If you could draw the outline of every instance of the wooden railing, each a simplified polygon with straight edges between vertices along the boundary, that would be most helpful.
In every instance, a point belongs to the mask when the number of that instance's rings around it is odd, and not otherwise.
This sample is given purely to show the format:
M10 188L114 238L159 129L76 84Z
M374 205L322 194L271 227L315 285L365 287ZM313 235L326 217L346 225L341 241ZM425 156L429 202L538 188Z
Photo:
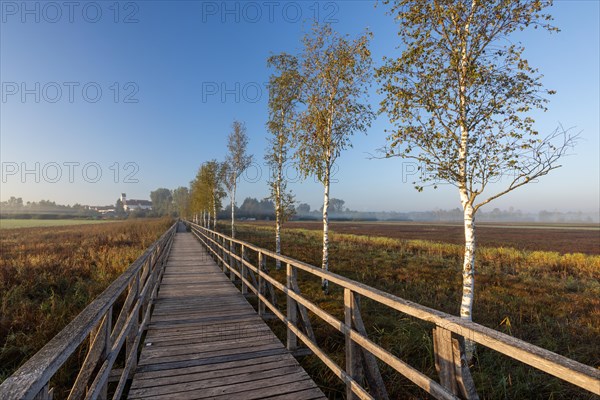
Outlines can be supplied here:
M437 399L478 398L464 356L464 340L470 340L594 393L600 396L600 371L596 369L502 333L404 299L291 258L188 222L193 232L232 279L236 278L241 281L241 291L247 294L249 289L258 297L258 314L265 315L266 307L287 326L287 346L290 351L296 350L298 337L337 376L346 383L347 399L386 399L387 395L374 356L388 365ZM440 379L439 383L409 365L369 339L360 315L360 295L390 308L421 320L435 324L433 339L436 367ZM344 294L344 321L339 320L319 307L302 295L296 281L297 270L303 271L342 287ZM320 348L312 333L306 309L345 335L345 369L338 365ZM267 256L286 265L287 281L285 285L270 276L265 266ZM285 293L287 306L285 315L276 307L274 289ZM257 266L248 261L250 252L254 252ZM364 378L368 383L371 394L361 385Z
M111 392L113 399L119 399L137 363L140 340L150 318L152 302L157 293L176 228L176 222L155 242L140 257L102 293L36 354L0 385L0 399L53 399L53 390L50 386L50 380L69 357L77 351L84 342L89 343L85 359L67 399L88 399L107 398L109 381L116 382L116 387ZM122 368L114 368L116 360L123 348L125 352L125 360ZM118 300L126 293L126 297L115 320L116 312L113 308L118 306Z

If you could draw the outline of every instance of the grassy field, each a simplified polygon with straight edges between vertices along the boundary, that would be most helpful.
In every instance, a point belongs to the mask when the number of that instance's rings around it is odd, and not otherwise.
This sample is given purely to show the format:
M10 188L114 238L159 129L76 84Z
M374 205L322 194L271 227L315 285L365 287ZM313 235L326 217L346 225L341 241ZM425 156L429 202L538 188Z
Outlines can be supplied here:
M20 228L43 227L58 227L74 225L86 225L110 222L106 220L91 220L69 219L0 219L0 229L13 229Z
M506 248L482 247L478 251L474 321L592 366L600 366L600 255L571 254ZM333 231L330 258L332 271L404 298L454 315L458 313L460 299L462 247L457 244L344 234ZM593 399L593 395L479 345L474 363L471 368L481 399ZM362 312L371 339L432 378L436 377L431 339L431 325L363 299ZM287 228L283 232L282 252L292 257L319 266L321 257L321 233L312 230ZM303 294L339 319L343 319L342 290L334 285L328 296L322 294L319 280L300 272L299 279ZM343 398L344 386L315 356L303 358L302 364L332 400ZM344 337L335 330L311 315L318 341L339 365L344 365ZM404 399L424 398L424 393L389 368L383 368L385 381L391 398ZM274 236L272 227L245 224L239 227L236 237L273 250ZM272 321L271 326L281 339L285 339L285 331L280 323ZM274 270L274 265L270 265L271 272L281 283L285 282L284 272ZM278 303L283 311L285 299L280 297Z
M153 242L173 223L168 219L125 221L101 224L12 229L0 230L0 382L4 380L62 329L136 259ZM55 398L64 398L63 387L75 377L73 372L85 353L76 353L58 373L52 384L56 387Z

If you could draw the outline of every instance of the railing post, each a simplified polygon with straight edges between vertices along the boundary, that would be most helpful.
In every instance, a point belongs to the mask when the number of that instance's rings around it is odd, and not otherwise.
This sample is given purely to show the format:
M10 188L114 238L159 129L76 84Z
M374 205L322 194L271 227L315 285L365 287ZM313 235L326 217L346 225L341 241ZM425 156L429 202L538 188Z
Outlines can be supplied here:
M209 254L210 252L211 257L214 257L214 255L212 251L214 249L212 241L212 235L210 231L205 228L203 228L203 232L207 242L207 246L208 246L210 250Z
M288 293L287 298L287 319L293 326L298 327L297 307L297 303ZM287 263L286 268L286 286L288 291L294 291L294 283L296 280L296 268L289 263ZM287 328L287 348L289 351L293 351L297 349L297 337L293 331L289 328Z
M100 360L100 364L106 360L111 351L112 345L111 337L112 325L112 319L113 307L111 306L107 311L105 318L106 318L105 331L102 335L105 335L104 344L104 348L101 355ZM108 395L108 379L107 382L104 384L98 397L98 399L102 400L106 400Z
M221 238L215 232L215 239L214 237L215 243L215 249L216 253L219 257L217 259L217 264L224 272L224 263L222 262L223 258L223 253L220 240Z
M229 239L223 237L222 240L224 256L223 259L227 261L224 262L226 276L228 273L230 277L231 273L231 258L230 254L231 250ZM226 245L227 243L227 247L225 247Z
M258 312L259 316L263 316L265 312L265 306L264 301L259 297L265 295L264 286L264 279L262 276L263 271L262 270L263 258L264 258L263 254L259 250L258 255L258 261L257 265L258 277Z
M235 263L237 265L235 257L234 259L235 251L235 244L230 238L229 243L230 254L229 259L229 264L230 270L229 268L231 282L235 282L236 276L233 272L234 268Z
M228 265L227 256L228 256L226 247L226 241L225 237L220 237L221 255L223 261L223 265L222 265L224 274L225 273L226 275L228 271Z
M132 324L126 340L126 355L132 354L133 362L130 371L135 370L137 363L137 349L133 348L139 327L139 310L138 315L132 320ZM140 285L140 276L139 272L134 279L134 281L130 286L130 291L134 291L135 297L133 304L133 308L138 300L143 302L141 310L143 316L149 306L148 301L151 296L151 292L147 293L146 299L139 299ZM150 265L150 271L147 280L153 280L156 272L152 269L152 265ZM152 260L152 255L149 260Z
M359 355L352 339L351 339L349 331L345 332L345 350L346 372L355 382L358 378L359 367ZM349 288L344 288L344 322L348 331L352 329L352 318L354 311L355 303L354 294ZM353 392L351 382L346 382L346 398L350 400L358 399Z
M217 246L217 237L215 233L214 232L210 232L210 235L212 240L210 241L212 249L213 249L213 253L212 255L218 267L220 267L220 262L217 256L219 254L219 250Z
M454 337L451 331L437 325L433 330L433 338L435 365L440 380L440 384L454 394L459 395L466 399L473 400L479 399L466 359L464 352L464 339L461 337Z
M433 339L435 360L435 364L439 377L441 385L443 386L456 395L458 392L456 385L456 381L453 356L452 341L452 334L453 333L439 326L433 329Z
M246 259L246 249L244 245L242 243L241 248L241 273L242 279L241 288L241 292L243 295L247 295L248 291L247 285L246 285L245 281L247 278L247 268L244 262Z

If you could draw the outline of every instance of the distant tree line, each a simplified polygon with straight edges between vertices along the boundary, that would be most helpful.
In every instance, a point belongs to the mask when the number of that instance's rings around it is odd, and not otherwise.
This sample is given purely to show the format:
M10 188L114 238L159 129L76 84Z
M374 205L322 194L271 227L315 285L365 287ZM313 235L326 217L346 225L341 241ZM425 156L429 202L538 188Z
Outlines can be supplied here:
M22 198L12 196L6 201L0 202L0 218L33 219L56 219L81 218L85 219L92 218L98 218L101 214L81 204L67 205L61 205L49 200L41 200L37 202L24 202Z

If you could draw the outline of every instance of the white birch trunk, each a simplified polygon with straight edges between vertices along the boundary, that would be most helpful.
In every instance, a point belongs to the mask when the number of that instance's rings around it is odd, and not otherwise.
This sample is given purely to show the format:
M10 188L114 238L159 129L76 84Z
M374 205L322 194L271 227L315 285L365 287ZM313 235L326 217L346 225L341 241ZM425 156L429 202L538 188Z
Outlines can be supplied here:
M235 201L236 189L236 185L234 182L231 197L231 238L235 238L235 210Z
M475 256L476 245L475 236L475 220L473 207L470 205L466 205L464 212L464 220L465 242L463 269L463 292L460 311L461 318L471 321L472 319L472 313L474 293L474 278Z
M276 254L281 255L281 222L278 216L276 223L275 235L276 247ZM279 270L281 269L281 262L278 258L276 261L276 269Z
M323 215L323 246L322 269L328 272L328 266L329 256L328 249L329 241L328 232L329 228L328 223L329 192L330 188L330 167L328 161L327 164L324 179L324 192ZM328 293L328 280L324 278L322 280L322 288L325 293Z
M217 216L216 201L213 201L213 230L216 231L217 229ZM209 223L210 225L210 220Z
M474 284L475 262L476 241L475 238L475 217L473 207L468 203L464 210L465 249L464 250L463 270L462 297L460 311L461 318L472 322L472 314L474 298ZM469 340L465 340L465 346L466 356L469 361L472 359L475 348L475 343Z
M282 161L281 148L278 157L278 168L277 172L276 193L276 221L275 234L276 254L281 255L281 228L283 215L282 202L281 186L282 182ZM281 270L281 262L278 258L276 261L276 270Z

